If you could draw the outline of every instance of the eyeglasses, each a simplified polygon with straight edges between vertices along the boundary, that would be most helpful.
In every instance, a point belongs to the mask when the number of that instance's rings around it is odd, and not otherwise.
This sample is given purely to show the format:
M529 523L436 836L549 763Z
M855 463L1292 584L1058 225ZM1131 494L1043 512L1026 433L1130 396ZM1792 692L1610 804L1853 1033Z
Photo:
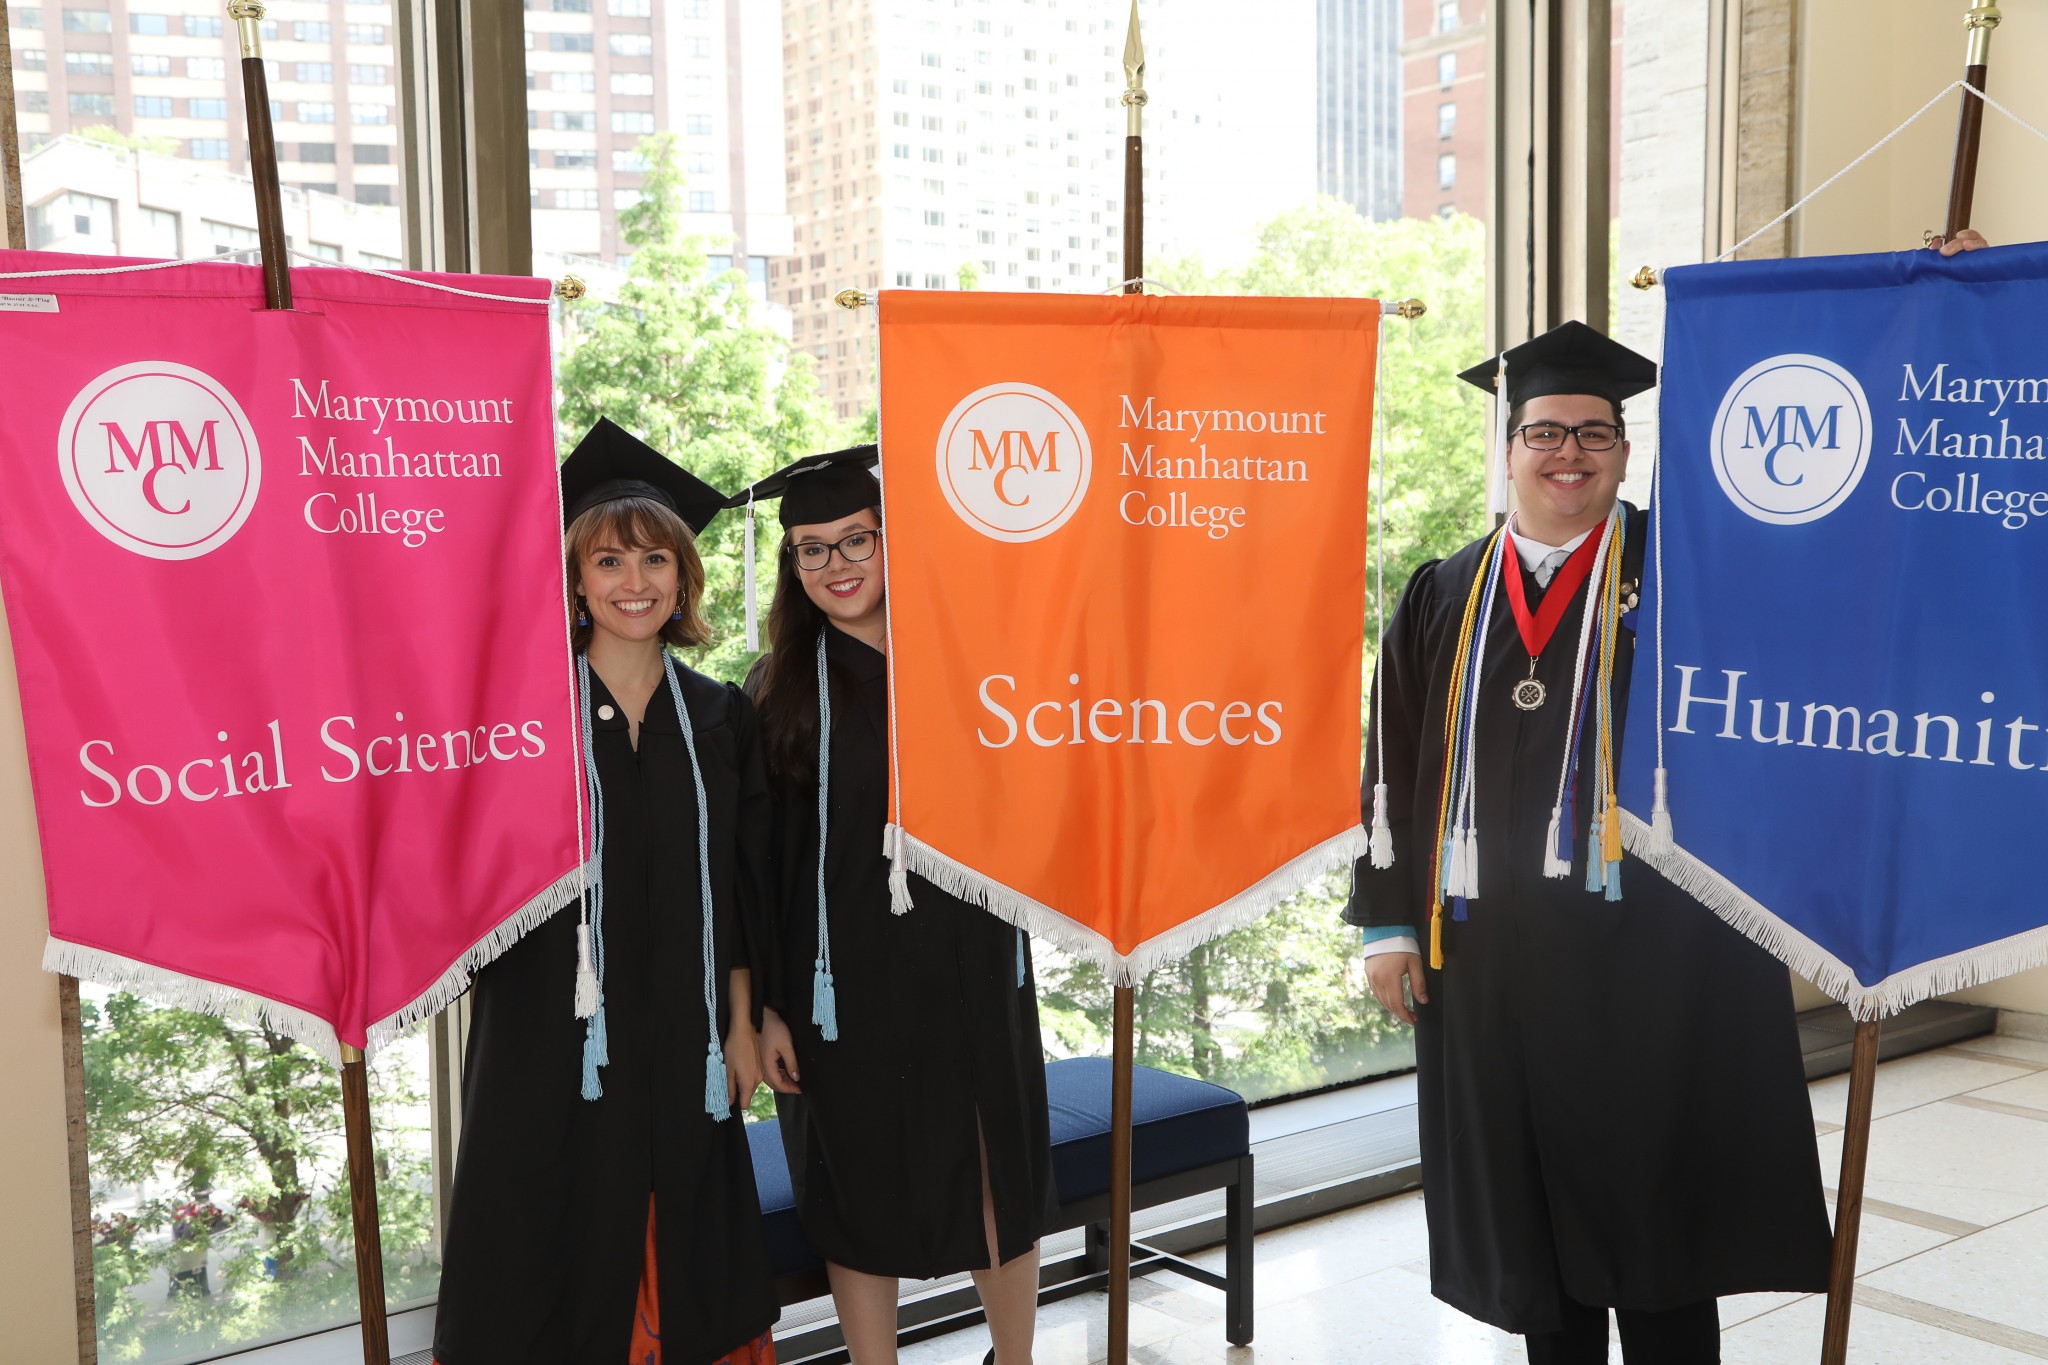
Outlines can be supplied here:
M882 532L880 528L856 532L833 542L807 541L785 547L801 569L807 571L818 571L825 568L833 551L837 550L844 561L851 563L863 562L871 557L880 543Z
M1619 424L1596 422L1576 425L1542 422L1525 424L1510 433L1510 437L1520 436L1526 448L1539 452L1551 452L1561 449L1567 436L1575 438L1580 449L1587 452L1600 452L1612 449L1621 438L1623 428Z

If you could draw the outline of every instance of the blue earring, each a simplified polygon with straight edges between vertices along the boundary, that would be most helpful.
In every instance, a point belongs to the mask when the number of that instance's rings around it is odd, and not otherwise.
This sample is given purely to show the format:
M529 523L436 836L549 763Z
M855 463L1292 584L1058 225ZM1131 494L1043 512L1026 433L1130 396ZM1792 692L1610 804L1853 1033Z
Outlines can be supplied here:
M679 606L676 610L674 610L670 619L673 622L681 622L685 617Z
M591 624L586 602L579 596L577 600L577 613L576 622L579 627L586 627Z

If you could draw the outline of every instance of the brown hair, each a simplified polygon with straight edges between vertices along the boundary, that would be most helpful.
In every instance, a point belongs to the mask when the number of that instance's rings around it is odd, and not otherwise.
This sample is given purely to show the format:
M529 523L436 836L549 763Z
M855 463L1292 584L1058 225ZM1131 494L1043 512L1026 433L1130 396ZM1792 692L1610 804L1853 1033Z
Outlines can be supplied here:
M602 542L629 549L668 549L677 555L681 620L665 620L659 634L664 645L679 649L707 644L713 633L701 610L706 575L695 544L695 536L671 507L648 497L624 497L603 502L579 515L564 534L565 572L571 599L569 606L573 646L579 653L587 649L594 626L576 623L576 587L585 555Z

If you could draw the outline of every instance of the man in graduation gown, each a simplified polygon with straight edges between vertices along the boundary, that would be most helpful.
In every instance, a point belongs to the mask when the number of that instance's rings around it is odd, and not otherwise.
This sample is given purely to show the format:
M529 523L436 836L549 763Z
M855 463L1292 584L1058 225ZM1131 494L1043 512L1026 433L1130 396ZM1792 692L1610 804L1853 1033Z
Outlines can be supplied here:
M1506 374L1507 469L1519 506L1497 553L1489 537L1415 571L1381 647L1366 772L1367 802L1381 781L1394 858L1360 860L1346 919L1366 929L1368 979L1380 1003L1415 1025L1423 1176L1435 1296L1525 1340L1531 1362L1606 1361L1609 1309L1616 1310L1629 1365L1719 1361L1717 1297L1759 1291L1825 1289L1831 1242L1787 976L1779 963L1638 860L1626 862L1626 895L1588 890L1588 858L1605 859L1594 832L1597 724L1602 669L1579 664L1585 614L1612 600L1611 746L1623 741L1647 517L1626 504L1612 521L1628 455L1620 403L1655 383L1654 365L1580 323L1569 323L1461 376L1489 390ZM1449 713L1456 690L1471 759L1467 899L1440 896ZM1586 568L1600 543L1620 552L1618 588L1610 600ZM1450 679L1458 659L1480 659L1476 677L1455 690ZM1431 964L1432 906L1444 904L1434 926L1442 965ZM1579 754L1572 781L1564 780L1568 744ZM1637 742L1653 741L1654 717L1644 717Z

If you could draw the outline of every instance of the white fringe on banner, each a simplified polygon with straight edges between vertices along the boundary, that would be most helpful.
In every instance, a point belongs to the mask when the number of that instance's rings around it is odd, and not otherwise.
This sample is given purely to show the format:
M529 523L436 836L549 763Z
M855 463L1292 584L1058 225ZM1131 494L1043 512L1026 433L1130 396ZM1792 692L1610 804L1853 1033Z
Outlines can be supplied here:
M112 953L51 937L47 940L42 969L141 996L172 1007L196 1011L247 1024L255 1024L285 1035L315 1052L338 1070L341 1064L338 1037L330 1024L313 1013L248 992Z
M950 894L982 908L1027 933L1100 965L1115 986L1136 986L1157 967L1183 956L1204 943L1251 923L1323 875L1350 866L1369 851L1369 834L1362 824L1356 825L1300 854L1248 888L1202 914L1142 944L1129 956L1118 954L1107 937L1030 898L1008 888L940 852L907 832L900 834L900 847L909 869Z
M390 1016L372 1023L367 1031L366 1056L372 1056L424 1020L445 1009L470 987L475 971L491 962L561 909L577 901L583 895L587 879L596 869L588 862L557 879L475 943L426 990ZM565 989L565 997L574 996L572 987Z
M331 1024L311 1012L250 992L53 937L47 939L42 969L144 997L159 1003L267 1028L307 1047L338 1069L341 1064L339 1039ZM365 1055L369 1058L423 1020L445 1008L470 986L474 971L493 960L553 914L582 895L586 868L579 867L557 880L478 941L427 990L391 1016L370 1025Z
M2048 965L2048 927L2031 930L1970 950L1929 961L1865 987L1850 967L1674 842L1663 852L1650 824L1624 809L1621 813L1626 849L1851 1011L1858 1020L1880 1020L1922 1000L1979 985L2014 973Z

